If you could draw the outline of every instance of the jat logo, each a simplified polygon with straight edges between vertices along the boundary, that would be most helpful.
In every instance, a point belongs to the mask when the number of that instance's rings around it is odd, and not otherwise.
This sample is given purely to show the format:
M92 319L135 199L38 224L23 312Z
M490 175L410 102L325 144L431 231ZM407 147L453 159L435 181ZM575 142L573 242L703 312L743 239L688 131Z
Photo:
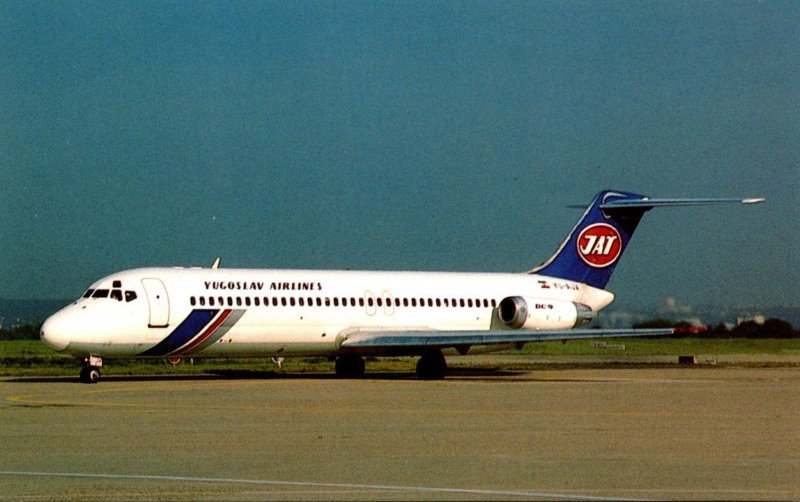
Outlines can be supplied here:
M577 241L577 250L578 254L587 265L597 268L604 268L614 263L621 254L622 246L620 235L618 231L613 226L603 223L598 223L586 227L579 235Z

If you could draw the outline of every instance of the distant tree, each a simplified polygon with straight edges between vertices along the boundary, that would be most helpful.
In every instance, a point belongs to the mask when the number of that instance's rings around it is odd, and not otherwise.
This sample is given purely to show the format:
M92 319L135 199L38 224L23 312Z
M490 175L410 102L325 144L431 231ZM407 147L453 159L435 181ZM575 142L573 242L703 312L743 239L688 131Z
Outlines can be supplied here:
M769 319L763 323L757 323L753 321L746 321L729 330L723 322L713 326L709 326L704 330L686 321L673 321L661 318L656 318L633 324L634 329L671 328L675 329L674 337L684 337L689 336L696 337L731 338L800 338L800 331L795 330L789 322L779 319Z
M659 318L654 319L640 322L632 324L632 328L637 329L650 329L667 328L671 328L675 327L676 323L667 319Z
M791 338L800 336L798 332L794 330L790 323L784 320L771 318L762 323L757 323L753 321L747 321L740 324L731 330L731 336L735 337L752 338Z
M797 335L797 334L790 323L784 320L771 318L765 321L762 327L762 332L764 337L777 338L791 338Z
M9 327L3 327L0 331L0 340L35 340L39 339L40 324L20 324Z
M730 331L730 335L734 338L759 338L761 333L761 324L754 321L746 321L739 324Z
M672 337L681 338L691 336L700 336L700 333L707 331L704 326L697 326L690 322L686 321L676 321L660 318L657 318L633 324L633 329L649 329L670 328L674 330Z
M707 332L702 336L712 338L727 338L731 337L730 331L723 321L714 326L709 326Z

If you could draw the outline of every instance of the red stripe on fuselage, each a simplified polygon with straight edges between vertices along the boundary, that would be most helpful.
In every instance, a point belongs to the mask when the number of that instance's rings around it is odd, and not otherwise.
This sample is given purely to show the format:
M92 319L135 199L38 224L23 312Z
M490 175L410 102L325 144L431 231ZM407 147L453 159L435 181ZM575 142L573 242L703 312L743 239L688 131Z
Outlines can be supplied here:
M231 308L223 311L215 321L199 336L192 342L172 354L182 354L192 350L210 337L220 327L233 311Z

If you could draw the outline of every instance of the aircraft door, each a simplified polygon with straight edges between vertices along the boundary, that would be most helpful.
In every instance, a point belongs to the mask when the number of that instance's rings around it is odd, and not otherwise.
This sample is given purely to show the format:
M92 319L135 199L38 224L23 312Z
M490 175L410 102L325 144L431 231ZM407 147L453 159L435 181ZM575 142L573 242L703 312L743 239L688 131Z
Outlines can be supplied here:
M166 289L164 284L160 279L150 278L142 279L142 284L145 290L149 304L149 320L148 327L153 328L160 328L169 326L169 301Z
M383 297L384 311L385 315L390 316L394 315L395 311L395 306L396 304L392 295L389 291L383 290Z
M371 291L367 290L364 294L364 304L366 308L366 312L368 316L373 316L376 314L377 310L375 299L375 295Z

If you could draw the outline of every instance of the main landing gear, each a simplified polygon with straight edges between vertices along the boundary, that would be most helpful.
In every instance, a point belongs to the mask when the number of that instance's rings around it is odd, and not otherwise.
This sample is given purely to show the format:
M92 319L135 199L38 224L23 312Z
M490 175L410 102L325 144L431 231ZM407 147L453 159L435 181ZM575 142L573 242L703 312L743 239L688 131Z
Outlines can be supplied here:
M426 380L439 380L444 379L447 370L447 366L445 358L440 350L431 350L422 354L416 365L416 372L419 379Z
M446 361L441 351L437 349L424 352L418 361L416 367L417 376L422 380L440 380L445 377L447 370L447 366ZM365 373L365 363L363 357L353 354L345 354L337 358L335 364L335 370L338 377L343 378L362 378Z
M352 354L345 354L337 358L335 364L335 370L338 377L343 378L362 378L365 373L365 362L363 357Z
M83 366L80 373L80 381L83 383L92 383L90 384L98 383L101 377L100 369L103 363L102 358L94 356L90 356L82 359L81 363Z

